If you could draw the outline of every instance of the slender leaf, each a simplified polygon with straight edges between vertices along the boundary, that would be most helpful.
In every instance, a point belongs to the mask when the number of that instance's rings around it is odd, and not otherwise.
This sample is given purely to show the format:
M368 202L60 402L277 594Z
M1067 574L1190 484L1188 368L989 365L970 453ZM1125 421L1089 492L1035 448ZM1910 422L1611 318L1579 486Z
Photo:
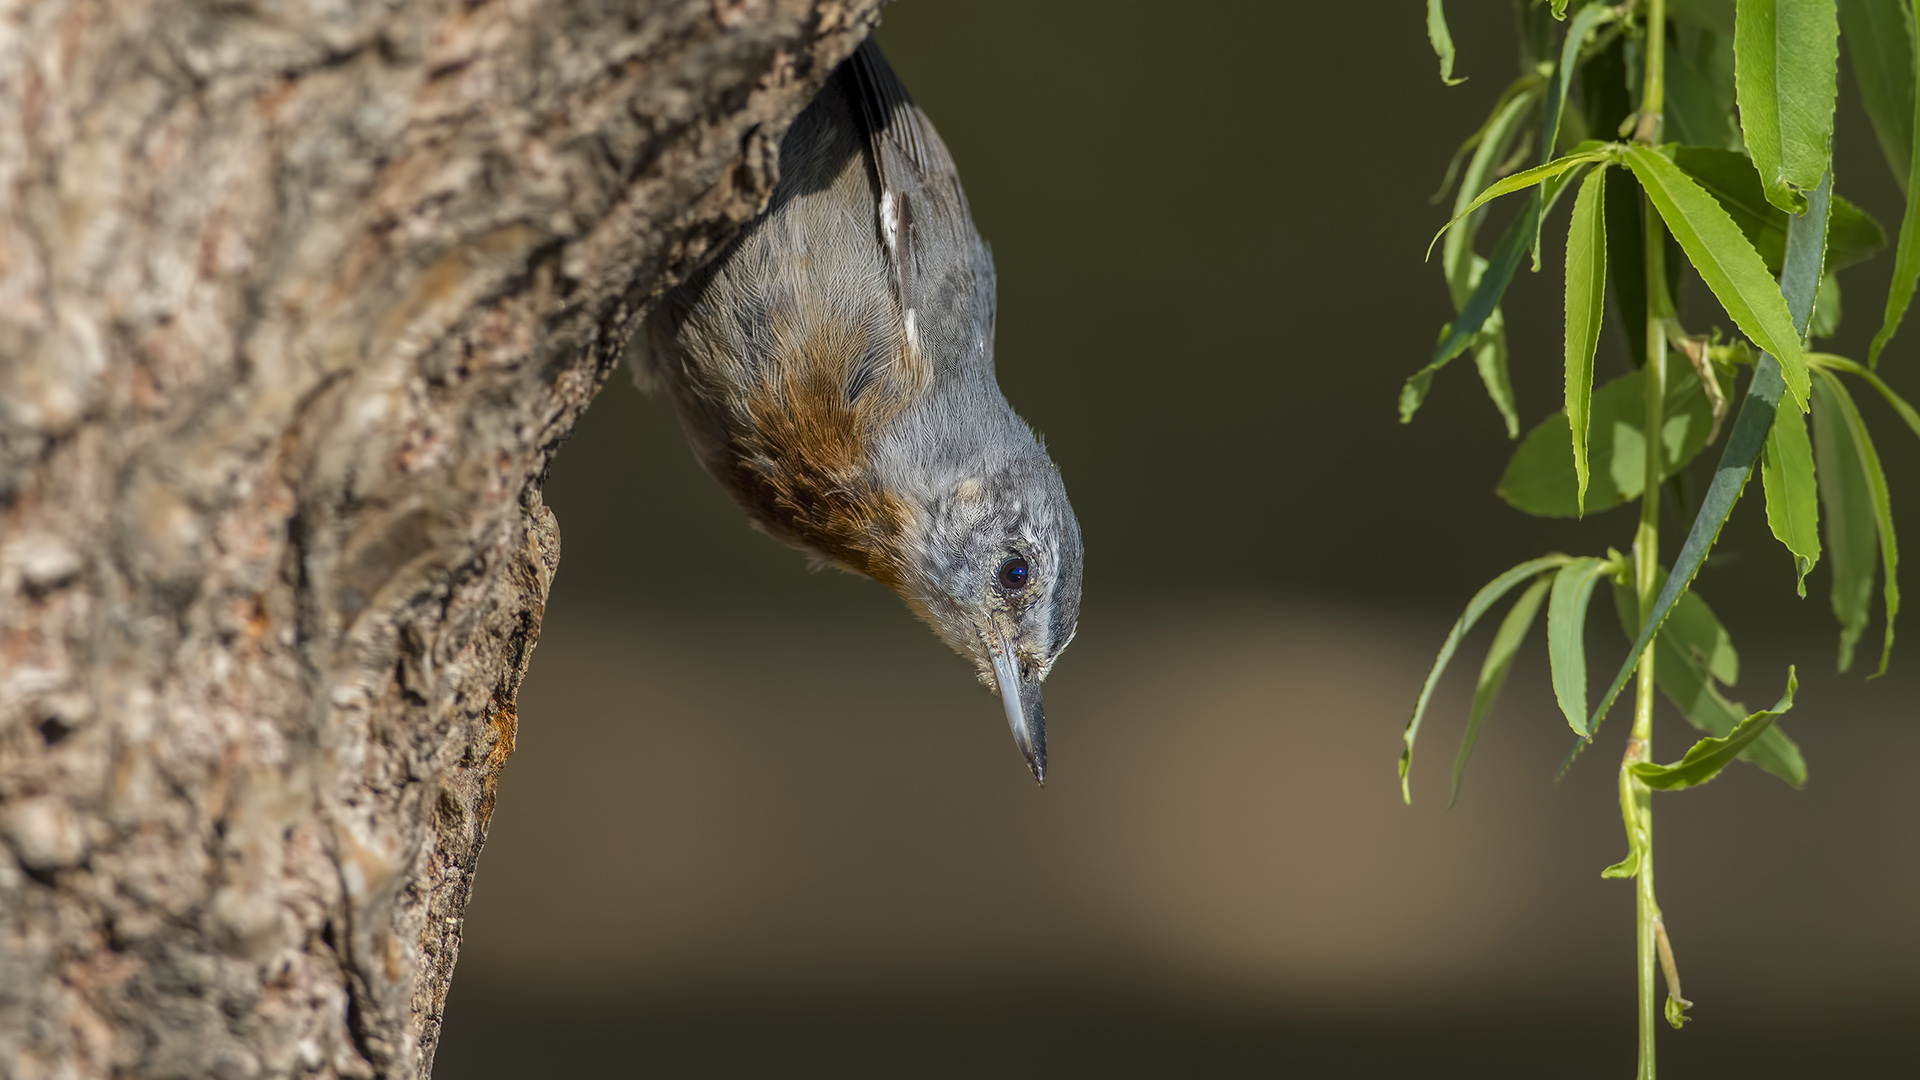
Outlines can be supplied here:
M1576 476L1576 511L1582 514L1589 479L1587 449L1593 381L1593 365L1605 313L1605 288L1607 264L1604 187L1607 169L1604 163L1590 173L1582 183L1574 205L1566 251L1565 294L1566 325L1565 340L1565 397Z
M1503 314L1497 306L1489 315L1472 344L1475 365L1490 399L1501 416L1509 439L1518 438L1519 420L1509 370L1509 356Z
M1675 565L1680 570L1668 579L1629 651L1628 656L1593 715L1590 731L1596 730L1627 681L1642 654L1671 611L1678 596L1690 585L1738 500L1754 464L1762 452L1784 387L1778 364L1770 354L1762 354L1743 405Z
M1616 17L1615 9L1603 3L1588 3L1579 10L1567 30L1554 74L1548 85L1542 115L1542 163L1546 165L1553 156L1558 142L1563 110L1567 100L1573 75L1578 68L1583 43L1588 34L1597 26ZM1540 229L1537 222L1534 236L1533 263L1536 272L1540 266ZM1546 208L1544 204L1536 204L1536 209L1543 220ZM1563 16L1564 1L1557 4L1556 17Z
M1820 557L1814 462L1805 417L1792 411L1777 411L1762 458L1762 475L1769 525L1776 538L1789 550L1795 562L1797 592L1802 597L1806 596L1805 578Z
M1739 657L1728 632L1703 598L1691 589L1681 596L1661 633L1664 640L1705 676L1721 684L1731 686L1739 681ZM1623 586L1618 592L1624 597L1635 616L1626 620L1629 630L1637 628L1637 602L1631 589ZM1665 570L1657 570L1655 586L1664 585L1667 574Z
M1700 507L1675 562L1675 569L1661 590L1623 664L1595 711L1589 731L1596 730L1646 649L1671 612L1679 595L1691 584L1727 520L1764 446L1781 398L1787 389L1780 362L1770 353L1763 353L1757 363L1747 394ZM1809 195L1809 212L1795 217L1790 224L1785 270L1780 285L1781 304L1788 310L1795 347L1809 322L1820 275L1820 252L1824 252L1832 188L1831 169Z
M1809 339L1830 338L1837 334L1843 314L1842 292L1836 275L1830 270L1823 276L1817 293L1814 311L1809 327Z
M1735 35L1736 85L1743 134L1770 202L1791 214L1806 212L1806 193L1818 184L1830 158L1835 103L1839 28L1834 0L1738 0Z
M1460 170L1471 154L1476 154L1488 137L1495 122L1506 113L1516 97L1526 95L1531 101L1531 93L1543 85L1543 78L1538 73L1529 73L1517 79L1503 90L1483 123L1457 147L1443 175L1443 180L1438 190L1428 200L1436 204L1444 199L1460 175ZM1478 191L1485 183L1484 176L1480 182L1463 185L1472 190Z
M1489 258L1474 291L1458 315L1445 329L1433 359L1404 383L1399 403L1400 421L1407 424L1423 403L1434 375L1473 342L1497 307L1498 301L1527 250L1534 217L1530 210L1525 210L1511 221ZM1539 198L1537 191L1531 198Z
M1519 58L1521 70L1529 70L1542 66L1551 60L1552 21L1548 7L1537 0L1516 0L1513 6L1519 49Z
M1474 196L1489 183L1536 103L1537 93L1523 93L1516 95L1491 117L1484 127L1484 134L1467 167L1453 209L1455 219L1464 219L1445 236L1442 265L1456 313L1463 308L1478 283L1487 261L1473 254L1474 239L1485 216L1485 210L1470 210Z
M1813 404L1813 438L1825 530L1825 544L1831 568L1830 605L1840 627L1837 668L1841 673L1851 669L1857 645L1869 620L1879 542L1873 510L1871 488L1845 416L1833 394L1826 390L1824 380L1816 380Z
M1482 339L1486 324L1498 309L1498 303L1528 247L1531 229L1537 219L1530 207L1514 218L1491 254L1473 292L1454 321L1444 328L1434 359L1404 383L1398 407L1402 424L1410 422L1429 392L1433 376L1463 350ZM1502 387L1503 380L1488 380L1490 393L1508 421L1510 438L1517 430L1517 417L1513 412L1510 387ZM1550 179L1529 197L1535 200L1544 198L1549 209L1577 173L1567 172ZM1504 340L1500 340L1500 374L1504 376Z
M1572 561L1571 557L1557 553L1530 560L1506 571L1477 592L1448 635L1424 684L1403 736L1405 747L1398 764L1404 802L1411 803L1409 776L1415 740L1432 694L1461 640L1488 608L1522 582L1535 575L1563 566Z
M1871 257L1887 245L1887 235L1878 221L1844 197L1833 195L1828 230L1825 270L1829 273L1844 269Z
M1679 790L1700 785L1711 780L1774 725L1775 720L1791 708L1797 685L1794 669L1790 667L1786 690L1774 708L1751 714L1724 737L1710 737L1699 741L1678 761L1664 766L1642 762L1630 766L1630 771L1647 786L1656 790Z
M1879 356L1896 332L1912 299L1916 283L1920 281L1920 193L1913 190L1910 180L1896 249L1895 263L1881 328L1877 331L1869 348L1868 367L1877 367ZM1908 177L1920 174L1920 138L1912 138L1909 150ZM1913 105L1913 129L1920 132L1920 93L1915 93ZM1913 42L1913 66L1920 67L1920 37Z
M1584 737L1588 734L1584 629L1590 598L1595 585L1616 567L1609 560L1587 557L1574 560L1561 569L1554 579L1548 613L1548 640L1553 684L1557 701L1575 733Z
M1689 146L1670 147L1674 163L1719 202L1761 256L1771 273L1779 274L1784 256L1790 216L1768 202L1750 158L1736 151ZM1886 245L1886 234L1877 221L1845 199L1834 196L1827 236L1826 270L1831 273L1867 259Z
M1726 630L1698 595L1690 590L1682 595L1656 639L1656 684L1692 725L1712 735L1725 736L1748 714L1743 705L1725 699L1715 682L1731 685L1737 675L1737 657ZM1743 752L1743 758L1797 787L1805 785L1806 765L1799 749L1777 727ZM1613 588L1615 610L1624 633L1631 636L1639 626L1637 597L1628 583L1616 581ZM1658 579L1664 584L1664 571Z
M1457 212L1464 212L1473 195L1488 182L1521 129L1538 96L1539 78L1534 76L1530 85L1523 79L1520 88L1483 126L1482 137L1464 176L1455 206ZM1469 342L1477 368L1490 397L1501 414L1510 438L1517 436L1518 422L1508 370L1508 350L1502 314L1497 306L1491 310ZM1489 262L1472 252L1473 239L1486 212L1484 208L1469 213L1465 220L1446 235L1443 250L1443 266L1456 314L1469 304L1484 279Z
M1875 388L1915 434L1920 437L1920 413L1881 379L1875 372L1846 358L1830 354L1818 354L1819 366L1855 375L1863 379ZM1810 362L1815 356L1810 354Z
M1517 652L1534 622L1541 603L1554 579L1552 575L1543 574L1514 603L1498 629L1482 666L1473 701L1468 724L1454 765L1450 806L1457 802L1465 768L1471 756L1484 721L1506 680Z
M1915 113L1915 36L1912 10L1906 0L1840 0L1839 11L1855 82L1878 141L1896 181L1904 193L1907 188L1912 150Z
M1533 187L1577 167L1614 157L1617 153L1612 144L1586 143L1571 153L1546 163L1499 179L1478 194L1462 209L1434 236L1427 253L1430 258L1432 249L1446 232L1480 207L1496 198Z
M1788 393L1801 411L1806 409L1809 379L1800 337L1781 292L1758 255L1719 203L1670 161L1649 147L1633 146L1624 156L1653 204L1700 275L1744 334L1778 359ZM1808 290L1817 288L1817 275Z
M1602 384L1591 395L1588 451L1590 470L1584 512L1599 513L1639 497L1644 486L1647 439L1645 434L1644 373L1636 371ZM1568 416L1560 410L1527 434L1499 481L1497 494L1516 508L1539 517L1573 517L1581 512ZM1664 476L1673 476L1705 448L1713 423L1712 403L1689 362L1669 353L1663 427L1660 435Z
M1440 77L1445 85L1452 86L1466 81L1465 77L1454 78L1452 74L1455 57L1455 48L1446 21L1441 0L1428 0L1427 25L1430 43L1439 61Z
M1601 877L1605 879L1631 879L1638 876L1642 858L1642 847L1630 839L1630 851L1625 859L1602 870ZM1630 832L1630 838L1636 835Z
M1865 474L1880 543L1883 577L1883 598L1885 609L1885 634L1882 656L1876 675L1885 674L1890 657L1900 600L1897 579L1898 550L1894 530L1887 482L1876 450L1858 410L1837 376L1822 369L1819 373L1824 389L1829 391L1849 433L1860 465Z

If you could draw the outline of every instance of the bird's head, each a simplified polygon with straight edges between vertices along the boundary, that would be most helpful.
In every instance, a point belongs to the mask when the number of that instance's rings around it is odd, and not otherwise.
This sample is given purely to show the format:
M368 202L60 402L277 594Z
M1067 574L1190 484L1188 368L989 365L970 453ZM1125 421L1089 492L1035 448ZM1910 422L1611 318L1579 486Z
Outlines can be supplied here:
M1057 469L1041 453L1033 458L1019 458L983 475L963 475L927 500L927 513L906 539L905 574L899 588L911 606L953 650L975 661L982 683L999 691L1013 735L1037 780L1045 783L1046 745L1041 686L1056 659L1075 634L1080 605L1083 551L1079 528Z

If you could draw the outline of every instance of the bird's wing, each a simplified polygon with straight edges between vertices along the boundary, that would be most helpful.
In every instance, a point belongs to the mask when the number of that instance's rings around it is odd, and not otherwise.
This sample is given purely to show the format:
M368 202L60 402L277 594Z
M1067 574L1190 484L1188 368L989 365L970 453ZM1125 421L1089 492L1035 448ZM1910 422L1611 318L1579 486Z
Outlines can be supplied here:
M950 347L971 348L977 335L980 246L952 158L928 119L914 103L876 44L869 38L847 62L847 88L865 125L880 192L878 211L881 236L893 270L913 364L926 372L934 361L928 350L947 354Z

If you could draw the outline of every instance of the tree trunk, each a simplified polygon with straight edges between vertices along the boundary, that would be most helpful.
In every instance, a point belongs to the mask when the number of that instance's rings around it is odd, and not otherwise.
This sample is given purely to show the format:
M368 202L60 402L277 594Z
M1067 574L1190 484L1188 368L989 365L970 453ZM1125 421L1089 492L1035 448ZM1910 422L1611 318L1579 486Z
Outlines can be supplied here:
M755 213L771 190L784 127L873 24L879 0L475 0L193 3L186 0L29 0L0 8L0 1074L10 1077L424 1076L429 1072L467 900L560 544L538 487L550 457L611 370L642 306Z

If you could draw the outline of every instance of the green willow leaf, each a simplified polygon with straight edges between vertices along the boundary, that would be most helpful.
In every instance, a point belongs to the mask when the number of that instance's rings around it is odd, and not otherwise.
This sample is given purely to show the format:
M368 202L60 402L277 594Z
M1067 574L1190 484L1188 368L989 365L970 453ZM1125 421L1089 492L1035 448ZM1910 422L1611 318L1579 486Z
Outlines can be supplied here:
M1844 269L1871 257L1887 245L1886 233L1878 221L1845 198L1835 195L1832 199L1825 267L1825 271L1829 273Z
M1587 448L1593 380L1593 365L1605 313L1607 257L1605 218L1605 162L1583 180L1573 208L1566 252L1565 289L1565 398L1576 477L1576 512L1583 515L1589 479Z
M1444 330L1432 360L1407 380L1402 389L1399 404L1400 422L1409 423L1428 395L1434 375L1475 340L1497 308L1498 302L1528 248L1534 216L1530 210L1523 210L1509 225L1492 252L1473 292L1456 317ZM1531 198L1539 198L1537 191Z
M1810 354L1810 362L1818 360L1818 366L1854 375L1866 381L1876 389L1907 425L1916 436L1920 436L1920 413L1871 370L1849 359L1831 354Z
M1569 26L1554 71L1554 77L1549 81L1542 116L1542 164L1549 163L1558 142L1564 105L1567 101L1573 74L1578 68L1583 43L1591 31L1601 24L1618 16L1615 9L1603 3L1588 3L1580 9ZM1540 237L1542 232L1537 223L1534 237L1533 266L1536 273L1540 267ZM1540 204L1537 208L1543 219L1546 207ZM1556 17L1563 17L1563 11L1556 11Z
M1643 372L1634 371L1600 385L1590 396L1589 487L1584 504L1585 513L1603 512L1638 498L1644 486L1646 445ZM1574 517L1583 512L1577 493L1578 480L1571 448L1571 428L1566 411L1559 411L1541 422L1521 442L1499 481L1496 493L1515 508L1539 517ZM1660 434L1664 476L1673 476L1705 448L1712 426L1712 404L1687 359L1669 352L1663 428Z
M1832 393L1827 391L1823 380L1816 380L1812 415L1815 458L1824 513L1825 545L1831 570L1830 605L1840 628L1837 669L1844 673L1852 667L1858 643L1869 621L1879 543L1870 485L1845 417Z
M1906 0L1840 0L1839 11L1855 82L1878 142L1898 185L1904 193L1908 187L1915 118L1915 30L1912 10Z
M1910 183L1896 246L1895 262L1881 327L1876 333L1869 348L1868 367L1876 367L1881 353L1894 336L1911 302L1916 283L1920 283L1920 197ZM1920 174L1920 138L1912 138L1909 150L1908 177ZM1920 131L1920 94L1914 94L1913 128ZM1912 53L1914 66L1920 67L1920 51ZM1914 49L1920 50L1920 40L1915 40Z
M1465 212L1475 192L1483 188L1505 157L1539 96L1540 77L1534 76L1509 88L1511 96L1494 112L1477 136L1480 140L1461 183L1455 203L1455 213ZM1508 368L1508 349L1502 313L1496 305L1487 314L1477 332L1468 340L1476 367L1492 401L1501 414L1510 438L1517 437L1518 421ZM1456 316L1472 302L1490 264L1472 251L1473 240L1486 213L1485 208L1467 213L1466 219L1446 235L1443 250L1443 266ZM1415 392L1422 397L1431 372Z
M1398 768L1405 803L1411 804L1409 775L1415 741L1432 694L1463 637L1490 607L1520 583L1543 572L1561 567L1572 561L1570 556L1555 553L1525 562L1504 572L1477 592L1446 638L1423 686L1403 735L1404 745Z
M1673 163L1718 201L1758 252L1772 275L1780 272L1784 255L1790 216L1767 201L1751 159L1738 151L1692 146L1670 146ZM1826 263L1828 274L1868 259L1886 245L1886 234L1878 222L1845 199L1834 195L1828 229Z
M1842 292L1835 274L1829 271L1822 278L1816 297L1815 307L1809 327L1809 339L1830 338L1837 334L1843 313Z
M1715 736L1726 736L1749 714L1745 706L1726 698L1715 683L1730 685L1736 681L1738 662L1728 634L1706 603L1690 590L1682 594L1656 640L1656 684L1693 727ZM1744 750L1740 757L1797 788L1805 786L1808 768L1800 748L1776 725ZM1615 609L1624 633L1631 636L1638 626L1638 603L1630 587L1616 581L1614 588ZM1658 582L1664 584L1666 576L1662 571Z
M1452 86L1466 81L1465 77L1454 78L1452 74L1455 57L1455 48L1446 21L1441 0L1428 0L1427 26L1430 43L1439 61L1440 77L1445 85Z
M1531 204L1512 220L1488 259L1473 292L1454 321L1444 328L1433 359L1404 383L1399 404L1400 422L1408 424L1423 403L1435 374L1469 346L1485 340L1486 324L1498 310L1499 301L1531 242L1531 231L1538 219ZM1507 419L1510 437L1517 432L1517 416L1513 411L1511 389L1504 384L1504 338L1499 339L1499 378L1487 378L1487 367L1481 368L1496 405ZM1544 199L1549 209L1579 173L1571 170L1551 178L1529 197L1531 201ZM1585 162L1580 162L1573 169L1584 168Z
M1574 732L1584 738L1587 734L1586 664L1584 630L1591 593L1600 580L1616 568L1609 560L1586 557L1569 562L1554 578L1548 612L1548 642L1552 680L1557 701Z
M1831 150L1836 91L1839 28L1834 0L1738 0L1735 31L1736 87L1743 134L1770 202L1791 214L1806 211L1806 192L1815 187L1826 169Z
M1824 512L1825 540L1832 572L1829 602L1840 627L1837 669L1843 673L1851 668L1857 645L1869 621L1878 541L1870 488L1844 417L1831 397L1816 383L1813 417L1814 444Z
M1739 657L1728 632L1707 603L1692 589L1681 596L1661 633L1668 643L1693 666L1718 683L1729 686L1737 684L1739 676ZM1617 600L1624 600L1629 608L1638 609L1630 588L1623 586L1617 590ZM1631 613L1622 610L1628 630L1637 628L1637 618L1626 617ZM1665 583L1667 572L1662 569L1656 573L1656 589Z
M1593 715L1589 731L1596 731L1648 646L1667 619L1679 595L1690 586L1730 514L1767 440L1782 394L1788 391L1780 362L1769 352L1761 355L1721 457L1675 563L1675 569L1659 593L1621 667ZM1817 291L1831 205L1832 174L1830 169L1809 195L1809 211L1791 220L1779 295L1788 314L1795 347L1809 322Z
M1509 439L1518 438L1519 419L1509 371L1509 354L1502 311L1497 306L1489 315L1472 344L1475 365L1490 399L1500 414Z
M1475 746L1484 721L1506 680L1517 652L1534 622L1541 603L1553 581L1553 575L1542 575L1515 602L1497 630L1481 669L1466 730L1453 769L1450 807L1457 802L1465 769Z
M1795 671L1790 667L1785 693L1772 709L1754 713L1741 722L1726 736L1701 739L1678 761L1664 766L1641 762L1629 767L1634 776L1654 790L1684 790L1710 781L1767 731L1772 729L1776 719L1790 709L1798 686Z
M1612 144L1584 143L1573 152L1546 163L1505 177L1493 183L1475 197L1435 234L1427 252L1428 257L1443 236L1463 219L1493 199L1541 184L1579 166L1613 158L1617 153Z
M1728 735L1749 712L1743 704L1726 700L1716 684L1731 686L1738 679L1738 657L1726 630L1703 599L1691 590L1682 593L1656 640L1656 683L1693 726L1715 736ZM1796 787L1804 786L1807 774L1804 758L1797 746L1776 726L1744 751L1741 757ZM1616 611L1624 632L1631 635L1638 625L1638 603L1630 587L1616 581L1614 592ZM1656 588L1664 586L1668 574L1663 570L1657 573Z
M1651 148L1634 145L1624 156L1651 201L1695 268L1742 332L1779 361L1787 391L1799 410L1806 411L1809 378L1800 335L1779 289L1759 256L1717 201L1669 160ZM1810 288L1817 288L1817 275Z
M1487 262L1473 254L1473 243L1486 212L1469 210L1474 195L1488 184L1511 148L1537 101L1538 94L1523 92L1511 99L1488 120L1478 146L1468 164L1452 212L1461 223L1447 233L1442 250L1442 266L1456 313L1462 309L1478 284Z
M1821 370L1819 374L1824 391L1829 391L1851 437L1858 460L1866 478L1880 545L1883 577L1883 601L1885 609L1885 635L1882 655L1876 676L1886 672L1893 643L1900 598L1897 581L1898 550L1894 530L1888 487L1880 460L1863 420L1851 398L1837 377L1829 371Z
M1438 190L1429 198L1429 202L1437 204L1445 198L1460 175L1461 166L1468 161L1469 155L1476 154L1488 137L1495 122L1506 113L1515 98L1524 95L1530 98L1543 84L1543 79L1537 72L1522 76L1507 86L1496 100L1486 120L1456 148L1443 175L1443 180ZM1479 183L1463 185L1476 191L1485 184L1484 176Z
M1805 417L1792 411L1777 411L1762 458L1762 475L1769 526L1777 539L1788 549L1795 562L1797 592L1803 599L1806 594L1805 578L1820 557L1814 460Z

